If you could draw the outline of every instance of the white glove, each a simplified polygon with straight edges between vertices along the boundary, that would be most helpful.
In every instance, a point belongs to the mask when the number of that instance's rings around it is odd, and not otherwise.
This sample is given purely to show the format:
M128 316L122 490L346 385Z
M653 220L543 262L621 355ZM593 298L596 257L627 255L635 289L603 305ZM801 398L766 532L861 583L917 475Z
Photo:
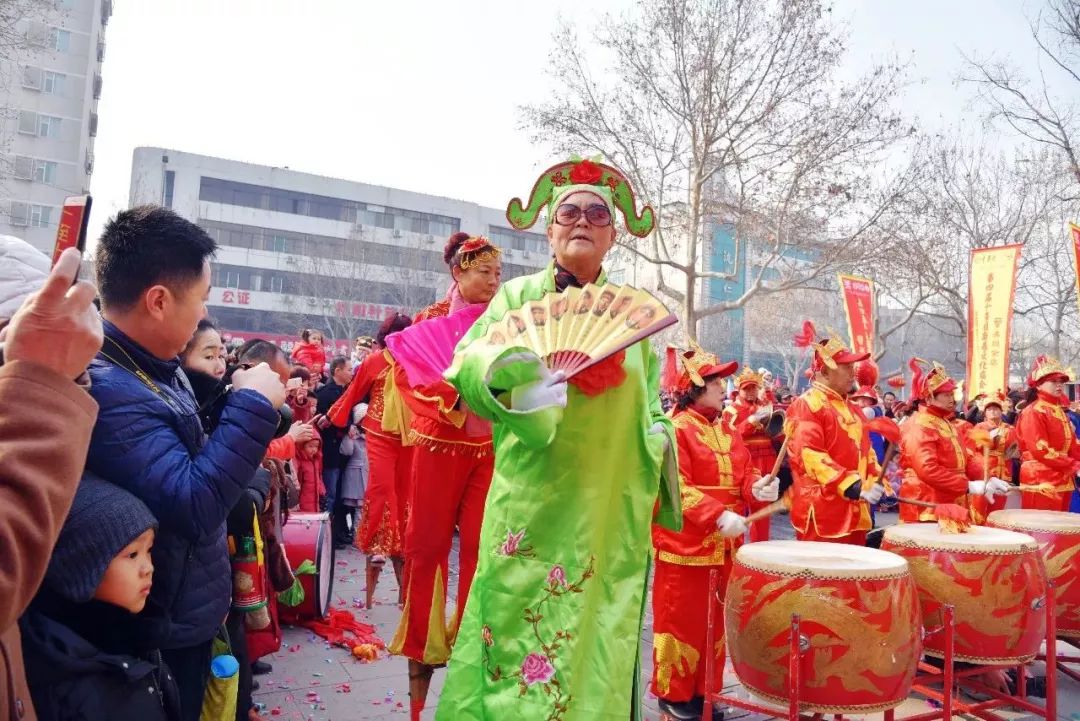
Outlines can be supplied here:
M996 495L1004 495L1008 493L1010 489L1010 484L996 477L992 477L989 481L970 481L968 484L968 493L974 495L984 495L989 501L993 501Z
M745 517L726 509L717 520L717 526L722 536L728 538L732 538L744 535L748 528Z
M667 452L670 448L670 441L666 433L664 433L664 424L660 422L655 422L650 428L648 432L649 435L653 435L662 434L664 442L664 451Z
M753 496L757 501L764 502L772 502L777 500L779 496L779 479L771 475L764 475L752 485L751 490Z
M882 485L876 483L867 490L861 491L860 498L871 505L878 503L884 494L884 489Z
M513 388L511 392L511 402L510 406L512 410L527 412L549 407L556 407L565 408L567 404L567 386L565 382L566 376L563 371L550 372L545 365L539 364L540 379L534 382Z
M772 406L767 406L761 408L749 416L749 419L752 424L759 425L772 415Z

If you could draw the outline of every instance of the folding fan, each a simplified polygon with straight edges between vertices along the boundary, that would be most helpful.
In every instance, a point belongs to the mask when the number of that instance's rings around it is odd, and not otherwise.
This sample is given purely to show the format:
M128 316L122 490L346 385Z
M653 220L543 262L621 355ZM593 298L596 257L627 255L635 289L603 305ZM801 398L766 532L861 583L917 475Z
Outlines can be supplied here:
M486 308L486 304L479 303L469 305L447 316L428 319L387 337L386 344L396 362L403 366L410 384L414 386L424 386L443 380L443 373L450 365L456 345Z
M552 370L561 370L570 377L647 337L652 335L677 322L677 317L649 292L629 286L588 284L582 288L570 288L562 293L553 292L520 308L508 312L499 320L491 323L480 342L510 348L523 348L533 352Z

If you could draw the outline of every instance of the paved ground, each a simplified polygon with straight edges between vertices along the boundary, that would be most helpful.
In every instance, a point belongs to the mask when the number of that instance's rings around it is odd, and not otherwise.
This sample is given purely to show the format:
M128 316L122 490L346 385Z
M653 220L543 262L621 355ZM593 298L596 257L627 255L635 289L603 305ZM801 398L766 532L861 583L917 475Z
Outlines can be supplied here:
M261 688L255 695L256 702L262 704L266 718L293 721L359 721L367 719L408 719L408 691L406 662L399 658L386 656L372 663L362 663L351 658L343 649L330 647L307 630L287 627L282 650L269 659L275 668L270 675L259 677ZM400 612L396 605L397 589L392 571L388 568L382 573L376 594L376 605L370 612L359 607L364 591L364 556L354 548L338 553L334 590L336 606L351 608L359 620L374 625L383 639L389 641L396 628ZM1080 721L1080 684L1060 676L1059 718L1065 721ZM647 671L652 657L651 612L648 612L642 642L642 655ZM434 709L445 672L437 671L432 683L425 721L434 717ZM897 719L930 710L925 701L913 698L897 711ZM785 516L774 518L773 538L791 537L791 529ZM658 721L659 717L654 699L648 694L645 700L647 721ZM755 721L759 718L743 712L728 710L727 721ZM729 693L746 694L730 671L726 681ZM896 518L884 515L878 522L887 526ZM449 588L456 588L452 567ZM1025 718L1018 714L1010 714L1008 718ZM647 674L641 686L647 689ZM882 718L880 714L866 718Z

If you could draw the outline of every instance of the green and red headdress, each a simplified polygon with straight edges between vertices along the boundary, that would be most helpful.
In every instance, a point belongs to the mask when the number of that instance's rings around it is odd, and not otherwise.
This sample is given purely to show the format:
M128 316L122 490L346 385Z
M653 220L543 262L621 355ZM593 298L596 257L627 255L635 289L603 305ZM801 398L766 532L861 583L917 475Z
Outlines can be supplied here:
M623 216L627 231L638 237L646 237L654 228L654 215L651 207L644 206L639 215L632 188L622 172L613 167L593 160L574 158L546 169L533 186L526 206L519 197L511 200L507 208L506 216L512 227L523 230L532 227L537 221L540 211L547 207L548 224L553 221L556 207L563 198L574 192L590 192L603 199L614 219L616 208Z

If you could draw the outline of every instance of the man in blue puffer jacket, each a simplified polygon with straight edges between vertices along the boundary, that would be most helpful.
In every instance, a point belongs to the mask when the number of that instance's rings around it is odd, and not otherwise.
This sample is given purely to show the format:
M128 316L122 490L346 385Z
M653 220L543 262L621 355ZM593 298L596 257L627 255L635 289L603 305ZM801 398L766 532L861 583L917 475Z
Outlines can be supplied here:
M101 408L87 458L87 468L138 496L157 517L160 527L152 554L155 571L151 595L171 614L171 624L162 652L178 683L184 720L198 720L209 670L211 642L229 610L232 585L225 530L226 516L253 478L278 424L278 409L286 395L279 377L264 364L234 374L233 388L215 431L205 438L193 394L179 370L179 355L205 314L210 285L210 259L217 246L203 230L169 210L149 205L120 212L106 227L95 253L105 332L104 348L90 367L91 393Z

